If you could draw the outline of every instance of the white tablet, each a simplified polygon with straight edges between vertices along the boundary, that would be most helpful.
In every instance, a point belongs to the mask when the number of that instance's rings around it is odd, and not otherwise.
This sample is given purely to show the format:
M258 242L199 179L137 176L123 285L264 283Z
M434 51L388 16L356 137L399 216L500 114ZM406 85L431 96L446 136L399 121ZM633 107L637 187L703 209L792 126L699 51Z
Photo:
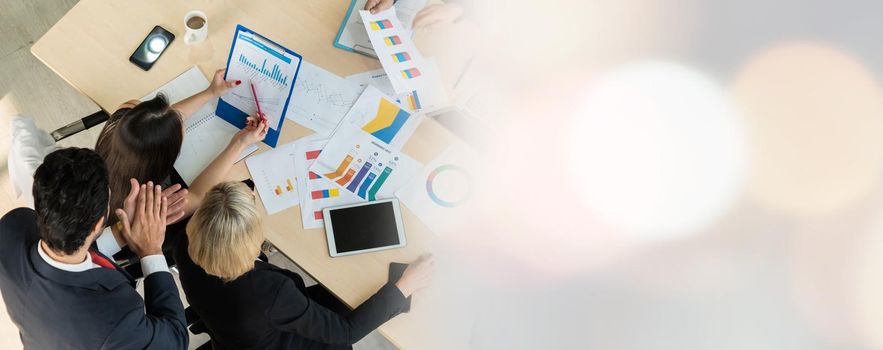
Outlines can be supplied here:
M330 255L334 257L357 254L401 247L406 245L405 235L402 222L399 203L398 199L391 199L362 203L323 209L323 215L326 234Z

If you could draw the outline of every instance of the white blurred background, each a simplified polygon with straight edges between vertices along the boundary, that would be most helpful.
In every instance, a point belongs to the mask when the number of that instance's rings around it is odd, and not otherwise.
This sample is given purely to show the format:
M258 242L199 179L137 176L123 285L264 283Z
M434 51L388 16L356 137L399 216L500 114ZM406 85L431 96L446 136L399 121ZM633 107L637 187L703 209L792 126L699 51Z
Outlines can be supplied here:
M450 303L439 307L457 315L457 326L440 322L438 336L451 336L458 329L475 349L883 349L883 90L881 84L883 49L883 1L635 0L559 1L491 1L466 2L467 18L483 28L473 39L482 41L476 65L485 83L484 98L490 101L486 170L480 207L460 234L445 236L448 260L436 283L446 287Z

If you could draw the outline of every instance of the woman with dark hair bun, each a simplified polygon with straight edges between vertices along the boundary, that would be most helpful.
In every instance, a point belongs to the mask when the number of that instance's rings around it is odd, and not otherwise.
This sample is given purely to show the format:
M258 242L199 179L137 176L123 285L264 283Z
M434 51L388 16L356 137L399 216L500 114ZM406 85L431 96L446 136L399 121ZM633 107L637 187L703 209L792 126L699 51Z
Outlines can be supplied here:
M230 88L239 85L241 81L224 81L224 70L217 70L214 75L210 86L205 90L179 102L170 105L165 97L161 95L146 101L131 100L123 104L113 113L101 132L94 149L106 162L109 174L110 208L125 208L124 201L134 201L137 184L150 181L161 184L167 183L183 142L185 121L206 103L217 98ZM269 127L259 117L248 117L247 126L236 134L225 149L193 182L188 189L181 189L180 183L169 186L163 192L169 203L167 222L171 224L191 215L200 204L202 195L222 180L245 148L263 139ZM115 237L119 237L117 228L118 218L112 217L108 220Z

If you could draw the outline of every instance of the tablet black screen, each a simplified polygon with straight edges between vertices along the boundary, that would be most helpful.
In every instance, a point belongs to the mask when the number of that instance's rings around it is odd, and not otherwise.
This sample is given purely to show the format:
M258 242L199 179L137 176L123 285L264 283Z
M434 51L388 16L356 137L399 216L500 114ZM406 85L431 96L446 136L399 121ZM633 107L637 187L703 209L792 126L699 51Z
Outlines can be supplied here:
M394 210L392 201L374 204L331 210L329 212L332 225L335 244L337 252L342 253L373 248L384 247L399 244Z

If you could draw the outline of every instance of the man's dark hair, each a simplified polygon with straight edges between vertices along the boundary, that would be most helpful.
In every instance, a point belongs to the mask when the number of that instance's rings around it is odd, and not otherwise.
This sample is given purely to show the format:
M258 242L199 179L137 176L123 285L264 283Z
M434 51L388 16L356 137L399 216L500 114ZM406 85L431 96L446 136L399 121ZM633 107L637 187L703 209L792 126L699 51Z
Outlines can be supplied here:
M82 247L97 221L107 215L109 195L108 188L108 173L103 159L92 150L81 148L65 148L53 152L46 156L43 163L37 169L34 175L33 194L39 232L42 240L52 249L68 255L72 254Z

